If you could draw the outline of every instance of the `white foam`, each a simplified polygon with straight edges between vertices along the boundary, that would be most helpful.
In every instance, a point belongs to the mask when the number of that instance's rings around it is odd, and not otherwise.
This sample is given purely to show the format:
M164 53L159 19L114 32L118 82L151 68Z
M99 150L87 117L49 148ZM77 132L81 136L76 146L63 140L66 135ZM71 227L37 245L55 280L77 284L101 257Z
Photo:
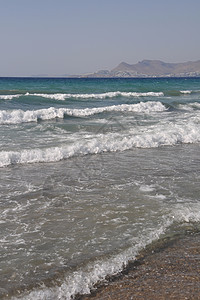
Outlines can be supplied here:
M155 187L152 185L141 185L140 188L141 191L144 192L151 192L155 190Z
M74 156L81 155L94 154L106 152L124 151L135 147L142 148L152 148L169 145L167 146L183 143L195 143L200 142L200 132L198 123L189 122L185 125L180 124L175 126L172 124L168 126L164 125L157 127L156 126L150 131L148 130L144 132L138 128L131 129L128 131L123 131L118 133L98 134L90 135L86 140L84 136L81 140L76 140L73 144L43 149L30 149L18 151L4 151L0 152L0 167L8 166L12 164L18 164L42 162L54 162Z
M34 300L41 300L46 299L50 300L59 299L68 300L73 299L76 294L89 294L91 290L97 282L105 280L106 276L114 275L122 271L124 267L126 267L129 261L133 261L140 250L146 246L162 237L168 230L171 226L177 228L181 229L180 225L183 225L190 222L191 224L200 221L200 203L188 203L187 205L177 204L167 210L166 215L161 218L157 228L147 229L145 233L134 239L131 247L119 253L106 258L98 259L76 270L75 272L67 274L60 286L53 286L49 288L44 285L39 288L36 288L31 291L13 298L11 299Z
M84 117L104 112L110 112L114 111L119 112L138 112L147 113L166 110L166 107L160 102L148 101L150 102L142 102L135 104L125 104L109 106L99 107L93 108L77 109L59 108L51 107L47 109L42 109L33 111L29 110L28 111L18 110L4 110L0 111L0 124L16 124L26 122L37 122L38 119L47 120L57 118L64 118L65 115L80 117Z
M190 90L184 90L180 91L182 94L191 94L193 92Z
M14 98L18 98L23 95L19 94L15 94L17 95L0 95L0 99L5 100L12 100Z
M191 111L195 109L200 109L200 103L196 102L192 102L194 103L183 104L179 104L179 107L182 109Z
M177 204L176 207L175 211L174 218L177 222L184 222L189 223L200 222L200 204L198 203L188 203L187 205L181 204Z
M59 118L63 118L64 117L64 113L63 109L58 109L51 107L52 108L32 111L30 110L26 111L20 110L4 110L0 111L0 124L16 124L26 122L37 122L39 118L40 119L44 120L53 119L57 117Z
M33 96L46 98L51 99L58 100L62 100L62 101L69 97L66 96L69 94L65 94L57 93L53 94L37 93L27 93L24 95L29 96Z
M44 93L30 93L28 92L24 94L6 95L0 95L0 99L5 100L11 100L14 98L18 98L22 96L32 96L45 98L50 99L63 101L70 98L75 99L93 99L91 98L98 99L102 99L120 97L118 96L127 97L157 97L164 96L164 92L130 92L112 91L114 92L96 93L80 93L75 94L71 93L54 93L50 94ZM180 93L185 94L190 94L193 92L190 90L181 90Z
M134 240L135 244L134 246L129 248L118 254L113 255L109 258L100 259L90 263L86 266L77 270L74 273L67 275L63 282L60 286L55 286L51 288L48 288L44 286L38 289L35 289L29 293L22 295L18 297L14 297L11 299L36 300L40 300L47 299L51 300L58 299L68 300L73 299L74 296L78 294L89 294L94 285L98 282L105 280L106 276L118 274L127 265L130 260L134 260L139 250L143 249L146 245L159 238L166 230L173 221L173 218L164 221L162 225L161 223L158 230L149 230L149 233L138 238Z
M156 97L162 96L165 95L161 92L124 92L117 91L113 92L99 93L81 94L61 93L50 94L40 93L36 93L30 94L32 93L26 93L26 95L33 96L43 97L46 98L58 100L63 100L71 98L89 99L92 98L101 99L119 97L117 96L130 97L149 97L147 96Z

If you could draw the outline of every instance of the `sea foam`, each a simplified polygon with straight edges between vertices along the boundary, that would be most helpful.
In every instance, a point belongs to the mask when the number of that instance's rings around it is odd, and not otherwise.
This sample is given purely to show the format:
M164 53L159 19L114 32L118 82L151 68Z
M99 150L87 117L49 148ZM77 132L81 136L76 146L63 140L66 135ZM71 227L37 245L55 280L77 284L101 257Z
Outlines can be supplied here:
M19 97L24 95L21 94L18 94L14 95L0 95L0 99L3 100L12 100L14 98L19 98Z
M80 268L76 271L68 275L64 278L63 283L59 286L55 286L51 288L45 287L43 284L43 287L39 288L18 297L13 297L12 299L32 300L36 300L49 299L49 300L58 299L68 300L73 299L78 294L89 294L91 290L97 282L105 280L107 276L112 276L117 274L123 270L127 265L130 260L133 261L140 250L153 241L159 238L173 222L173 218L169 218L163 222L157 230L149 230L150 232L141 236L135 240L135 245L125 250L118 254L103 259L97 259L92 262L88 263L85 267Z
M125 97L131 97L135 98L142 97L160 97L165 96L165 92L151 92L153 91L147 92L129 92L115 91L111 91L113 92L97 93L35 93L27 92L23 94L0 95L0 99L5 100L11 100L14 98L25 97L29 96L34 97L40 97L48 99L63 101L69 99L104 99L108 98ZM199 90L191 91L193 90L176 90L178 91L167 92L166 95L177 96L182 94L183 95L187 95L195 93L199 93Z
M47 120L57 118L64 118L65 115L79 117L84 117L89 116L100 113L107 112L128 112L149 113L159 111L163 111L167 108L160 102L148 101L150 102L142 102L135 104L125 104L109 106L100 107L92 108L79 109L59 108L51 107L47 109L33 110L24 111L22 110L4 110L0 111L0 124L17 124L25 122L36 122L40 119L41 120Z
M111 257L105 257L101 259L97 259L83 267L81 267L71 274L66 274L61 285L57 286L47 287L44 285L38 288L36 288L17 297L12 297L12 300L22 299L23 300L38 300L47 299L51 300L58 299L68 300L72 299L79 294L89 294L97 282L103 282L107 276L112 276L117 274L123 270L127 266L130 261L134 261L138 253L148 245L157 240L166 234L171 226L176 226L177 231L181 229L180 224L191 222L191 224L200 221L200 207L199 203L189 203L187 209L181 205L177 205L175 210L169 210L168 214L159 222L159 226L157 228L149 230L134 240L134 245L116 255L111 255Z
M138 128L131 129L127 132L122 131L121 133L95 134L86 140L83 138L69 145L64 145L57 147L53 147L41 149L38 148L34 149L26 149L19 151L4 151L0 152L0 168L14 164L22 164L42 162L54 162L69 158L70 157L81 155L96 154L106 152L110 152L123 151L134 148L155 148L163 146L169 146L179 144L195 143L200 142L200 134L198 122L188 122L188 124L183 125L181 124L174 126L174 124L164 125L157 127L155 126L152 130L148 129L144 132Z
M46 98L58 100L63 100L71 98L75 98L86 99L94 98L99 99L112 98L120 96L127 97L149 97L147 96L156 97L162 96L165 95L161 92L125 92L115 91L113 92L100 93L80 94L74 94L68 93L70 94L64 93L47 94L43 93L26 93L26 95L33 96L43 97Z
M190 90L184 90L180 91L182 94L191 94L193 92Z
M183 104L179 104L179 108L185 110L189 110L190 111L195 110L199 110L200 108L200 103L196 102L192 102L194 103Z

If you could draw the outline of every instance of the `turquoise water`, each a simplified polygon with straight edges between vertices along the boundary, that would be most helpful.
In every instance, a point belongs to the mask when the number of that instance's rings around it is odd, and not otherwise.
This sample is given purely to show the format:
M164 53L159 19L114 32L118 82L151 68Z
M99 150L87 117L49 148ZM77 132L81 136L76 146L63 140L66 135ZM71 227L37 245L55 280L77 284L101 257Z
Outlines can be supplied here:
M193 231L199 230L200 212L200 190L199 186L200 172L199 149L200 135L200 78L106 79L0 78L0 201L1 205L0 232L1 247L0 270L0 297L30 299L69 299L80 293L88 293L94 284L108 275L116 274L147 245L167 235L174 235L188 230Z

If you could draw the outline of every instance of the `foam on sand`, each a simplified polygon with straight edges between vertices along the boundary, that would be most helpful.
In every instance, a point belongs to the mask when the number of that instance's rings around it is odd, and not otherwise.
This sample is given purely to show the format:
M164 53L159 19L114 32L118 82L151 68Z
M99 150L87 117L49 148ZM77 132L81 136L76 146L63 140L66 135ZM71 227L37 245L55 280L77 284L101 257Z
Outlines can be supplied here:
M149 230L136 239L134 241L134 245L116 255L112 255L109 257L105 257L101 259L97 259L83 267L81 267L71 274L66 274L65 278L60 286L53 286L49 288L44 285L40 287L12 299L30 300L55 299L64 299L69 300L74 298L78 294L89 294L91 290L97 282L105 280L107 276L112 276L117 274L123 270L128 265L129 261L134 261L139 251L143 249L148 245L162 237L171 226L176 226L177 229L179 223L200 222L200 207L199 203L191 203L187 209L181 205L177 205L176 210L169 210L169 213L159 222L159 226L157 228Z

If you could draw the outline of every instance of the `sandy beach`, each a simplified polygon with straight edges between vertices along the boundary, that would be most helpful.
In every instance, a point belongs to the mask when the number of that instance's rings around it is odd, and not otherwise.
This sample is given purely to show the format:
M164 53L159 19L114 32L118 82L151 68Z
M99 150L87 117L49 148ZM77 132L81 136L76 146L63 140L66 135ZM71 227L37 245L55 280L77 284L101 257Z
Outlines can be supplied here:
M148 249L148 253L143 253L136 262L130 264L127 270L122 274L114 278L103 286L99 287L88 296L84 296L78 299L84 300L109 299L109 300L128 299L192 299L200 299L200 250L199 245L200 239L200 235L190 235L188 236L169 243L163 247L157 252L154 250Z

